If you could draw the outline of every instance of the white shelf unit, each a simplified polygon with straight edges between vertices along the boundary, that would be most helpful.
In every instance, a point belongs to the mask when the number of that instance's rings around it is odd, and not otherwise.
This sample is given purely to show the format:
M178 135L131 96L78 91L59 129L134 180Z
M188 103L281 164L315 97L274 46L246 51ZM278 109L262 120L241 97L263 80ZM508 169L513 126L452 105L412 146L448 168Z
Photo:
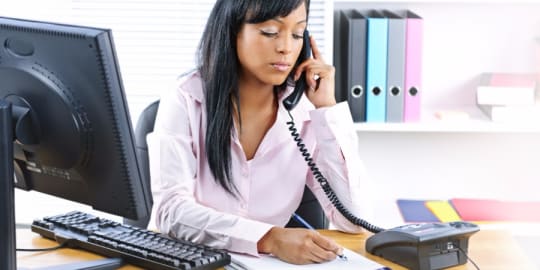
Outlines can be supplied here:
M404 0L384 1L334 0L334 9L368 9L411 10L424 18L422 121L417 123L357 123L356 127L359 140L358 149L373 183L374 192L366 191L380 200L400 198L423 199L447 199L459 197L476 198L491 198L513 200L539 200L534 188L540 177L540 168L536 165L540 159L540 123L524 123L506 124L490 122L475 106L475 86L481 72L540 72L540 45L535 39L540 36L540 1L481 0L463 1L442 1L434 0L408 1ZM464 111L470 115L470 120L449 121L435 118L435 112L442 110ZM375 213L381 216L385 213Z

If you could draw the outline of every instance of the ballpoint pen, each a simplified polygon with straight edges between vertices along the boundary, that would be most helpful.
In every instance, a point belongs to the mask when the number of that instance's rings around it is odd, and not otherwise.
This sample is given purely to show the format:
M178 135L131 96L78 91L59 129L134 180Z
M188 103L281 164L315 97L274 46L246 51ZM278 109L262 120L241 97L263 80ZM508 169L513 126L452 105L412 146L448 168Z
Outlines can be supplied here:
M295 213L293 213L292 216L293 218L305 227L311 230L315 230L316 229L305 220L302 217ZM342 260L347 260L347 257L343 254L337 254L338 257Z

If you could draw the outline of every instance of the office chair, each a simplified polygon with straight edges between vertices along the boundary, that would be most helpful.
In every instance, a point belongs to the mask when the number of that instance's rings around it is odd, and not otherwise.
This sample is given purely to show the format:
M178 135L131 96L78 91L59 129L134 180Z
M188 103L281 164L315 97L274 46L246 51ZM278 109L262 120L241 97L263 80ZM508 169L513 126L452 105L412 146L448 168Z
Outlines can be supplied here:
M149 165L148 144L147 146L146 136L153 131L157 112L159 105L159 100L156 100L147 106L141 113L138 119L135 131L135 145L138 164L143 180L143 187L147 197L151 199L151 206L153 205L153 201L152 197ZM124 223L141 228L146 228L149 222L150 216L143 217L138 220L133 220L124 218Z
M151 186L149 167L148 147L146 140L146 136L153 131L157 112L159 105L159 100L153 102L144 109L139 118L135 130L135 135L136 153L138 156L138 162L144 181L146 194L151 198ZM296 211L296 213L302 217L316 229L328 229L329 223L319 203L311 191L306 185L301 203ZM142 228L146 228L150 217L145 217L138 220L134 220L124 219L124 223ZM285 227L305 227L292 218Z

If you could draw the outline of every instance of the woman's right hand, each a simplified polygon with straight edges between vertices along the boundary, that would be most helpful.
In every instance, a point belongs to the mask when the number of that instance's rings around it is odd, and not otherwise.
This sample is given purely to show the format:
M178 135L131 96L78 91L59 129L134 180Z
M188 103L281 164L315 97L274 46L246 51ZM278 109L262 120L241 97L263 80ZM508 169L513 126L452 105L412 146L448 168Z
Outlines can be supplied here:
M262 253L269 253L288 263L297 264L302 264L319 263L329 261L336 259L337 254L342 254L342 248L333 240L320 234L316 231L307 229L297 228L287 228L273 227L270 231L261 238L258 243L258 250Z

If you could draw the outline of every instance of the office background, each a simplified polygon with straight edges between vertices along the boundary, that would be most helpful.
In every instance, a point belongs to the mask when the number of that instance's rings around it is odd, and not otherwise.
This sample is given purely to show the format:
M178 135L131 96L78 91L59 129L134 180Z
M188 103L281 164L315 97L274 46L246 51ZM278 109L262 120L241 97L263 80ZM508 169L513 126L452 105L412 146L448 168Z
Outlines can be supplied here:
M537 200L538 192L534 187L540 177L537 164L540 159L540 123L527 123L523 125L493 125L485 121L459 122L433 122L433 111L449 108L460 110L473 105L474 80L482 71L539 72L538 44L533 42L540 33L540 4L534 1L476 0L465 3L457 0L443 1L428 0L412 1L312 0L312 15L310 29L323 49L326 61L332 61L332 15L335 8L374 8L411 9L424 18L424 116L430 121L408 125L387 124L375 125L358 124L359 150L374 184L373 189L365 193L373 194L374 223L387 227L400 224L401 220L393 202L396 198L447 199L455 197L508 199L513 200ZM0 15L5 16L112 28L131 113L134 125L141 110L163 92L171 88L177 76L193 68L195 48L214 0L52 0L48 1L28 0L4 0ZM36 193L16 190L17 221L28 224L33 218L72 210L75 204ZM76 205L84 210L88 207Z

